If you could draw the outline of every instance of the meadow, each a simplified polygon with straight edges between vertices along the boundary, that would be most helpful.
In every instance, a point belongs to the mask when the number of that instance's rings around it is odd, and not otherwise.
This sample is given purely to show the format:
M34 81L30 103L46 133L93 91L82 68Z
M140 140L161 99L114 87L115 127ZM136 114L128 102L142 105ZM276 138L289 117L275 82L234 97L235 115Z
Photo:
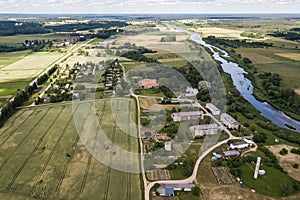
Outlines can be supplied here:
M7 121L0 130L0 173L2 174L0 178L0 199L100 199L142 199L142 194L140 186L140 175L125 172L121 172L108 167L95 158L86 148L77 133L72 114L72 105L68 104L55 105L21 109ZM116 126L111 126L113 119L111 112L112 109L110 100L100 100L95 103L96 115L102 128L109 138L121 148L137 152L138 148L137 138L126 135ZM134 102L132 99L126 108L119 103L117 108L121 113L125 108L132 110L131 116L135 119L136 115ZM84 119L92 112L93 103L88 103L85 105L78 103L73 109L79 109L83 106L88 106L90 110L83 114ZM89 121L84 120L82 128L89 128ZM136 133L135 127L131 126L131 132Z

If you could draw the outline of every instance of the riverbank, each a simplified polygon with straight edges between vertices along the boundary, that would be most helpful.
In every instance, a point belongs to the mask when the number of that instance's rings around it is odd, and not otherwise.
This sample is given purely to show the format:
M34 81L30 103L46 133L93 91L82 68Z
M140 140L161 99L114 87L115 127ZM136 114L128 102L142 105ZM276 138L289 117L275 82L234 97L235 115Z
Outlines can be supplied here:
M244 58L239 56L236 52L229 48L219 44L215 43L209 43L212 45L216 46L221 49L225 50L229 55L229 57L223 58L229 61L236 63L248 73L249 74L245 74L245 77L249 79L254 87L253 92L254 97L259 101L263 103L263 102L267 102L268 103L278 110L282 111L284 113L291 118L299 121L300 119L300 114L299 114L295 112L290 108L284 107L281 105L271 100L269 96L264 92L262 91L264 90L261 85L262 80L257 80L257 75L253 75L255 74L264 73L264 71L257 69L252 63L251 65L245 64L243 60ZM300 96L298 94L296 98L300 100ZM208 43L210 41L204 40Z

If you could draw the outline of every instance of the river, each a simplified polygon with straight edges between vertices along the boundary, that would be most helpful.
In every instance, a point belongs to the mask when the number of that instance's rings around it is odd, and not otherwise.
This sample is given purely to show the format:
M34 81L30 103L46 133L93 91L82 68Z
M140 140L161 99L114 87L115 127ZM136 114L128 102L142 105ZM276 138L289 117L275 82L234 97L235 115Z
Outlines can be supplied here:
M275 108L267 102L261 102L257 100L253 94L253 90L254 88L250 80L244 76L248 73L237 64L229 61L224 58L229 57L229 54L225 51L207 43L201 38L200 34L188 31L180 27L174 26L170 26L179 31L185 32L190 34L191 40L206 47L210 49L213 54L213 58L221 63L223 71L231 75L232 80L234 85L240 93L242 97L255 107L264 117L268 119L273 123L277 125L282 128L289 129L286 125L287 124L294 127L296 132L300 132L300 122L288 116L281 111ZM222 57L219 52L222 52Z

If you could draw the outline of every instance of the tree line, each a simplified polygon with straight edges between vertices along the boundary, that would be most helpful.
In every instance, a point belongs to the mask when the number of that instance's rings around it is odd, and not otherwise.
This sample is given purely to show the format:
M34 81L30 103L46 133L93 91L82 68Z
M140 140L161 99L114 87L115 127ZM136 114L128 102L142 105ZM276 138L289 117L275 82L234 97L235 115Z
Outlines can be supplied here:
M19 90L15 96L7 103L1 108L0 117L0 126L2 126L7 119L15 112L16 108L22 106L24 102L26 102L33 93L34 95L35 90L39 87L37 86L40 85L47 81L49 76L55 72L58 66L56 64L55 66L37 78L37 81L34 82L25 87L23 90Z
M205 39L204 39L206 42L211 43L215 43L229 47L234 48L246 47L247 48L259 48L268 47L272 47L273 45L272 43L258 42L248 42L245 40L229 40L225 39L217 38L214 36L209 36Z

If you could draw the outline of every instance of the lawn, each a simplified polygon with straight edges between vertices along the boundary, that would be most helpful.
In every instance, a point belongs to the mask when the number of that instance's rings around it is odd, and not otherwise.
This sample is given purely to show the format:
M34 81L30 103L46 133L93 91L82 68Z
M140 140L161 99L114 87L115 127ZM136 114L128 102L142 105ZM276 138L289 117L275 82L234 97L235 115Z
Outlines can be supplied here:
M140 186L140 175L122 172L109 168L89 153L79 138L72 115L72 105L55 105L36 108L31 108L18 110L4 125L0 130L0 173L2 174L0 178L0 198L19 199L33 198L54 199L120 199L120 196L125 198L134 199L141 199L142 193ZM113 129L117 132L109 132L111 126L102 126L106 133L110 134L114 134L114 140L119 147L129 148L126 144L130 144L131 151L138 151L138 146L137 139L124 134L120 129ZM102 123L112 124L112 115L109 115L110 103L107 99L96 102L94 106L100 110L96 113ZM133 118L136 114L134 100L130 106L134 115L130 114ZM86 120L81 128L88 128L90 123ZM85 120L89 114L91 110L83 114ZM134 133L135 127L131 125L130 130ZM88 103L89 110L92 108L92 104ZM80 103L75 108L84 106ZM116 193L116 188L122 188Z
M279 171L279 170L269 167L265 166L261 166L260 170L261 169L266 170L266 175L264 176L260 176L256 181L253 177L255 165L254 167L254 164L243 164L240 168L242 172L242 176L241 177L245 185L250 188L255 190L259 193L264 195L273 196L282 196L283 185L288 182L288 186L289 190L291 189L292 185L291 183L292 179L285 173Z

